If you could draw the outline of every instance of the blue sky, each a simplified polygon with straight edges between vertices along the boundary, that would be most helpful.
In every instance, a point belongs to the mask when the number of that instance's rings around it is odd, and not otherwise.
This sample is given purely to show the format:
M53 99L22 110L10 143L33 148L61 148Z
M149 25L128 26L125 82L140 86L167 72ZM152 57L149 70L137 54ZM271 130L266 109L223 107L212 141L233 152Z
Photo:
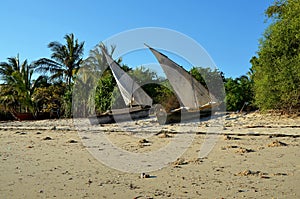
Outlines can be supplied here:
M131 0L125 1L109 0L47 0L43 1L39 0L11 0L1 2L0 23L1 28L0 35L0 62L5 61L9 57L19 55L21 60L27 59L31 62L43 57L50 57L51 51L47 48L47 44L52 41L57 41L64 43L63 37L69 33L74 33L76 38L80 41L85 41L85 53L84 57L88 57L88 52L98 43L118 33L136 28L151 27L158 27L171 29L184 34L198 42L210 55L219 69L224 72L226 77L236 77L246 74L250 67L249 59L258 51L258 42L267 26L266 19L264 12L273 2L273 0L194 0L184 1L174 0L170 1L156 0ZM132 67L143 64L142 56L124 56L124 63ZM154 57L149 53L150 59ZM184 63L178 63L184 66Z

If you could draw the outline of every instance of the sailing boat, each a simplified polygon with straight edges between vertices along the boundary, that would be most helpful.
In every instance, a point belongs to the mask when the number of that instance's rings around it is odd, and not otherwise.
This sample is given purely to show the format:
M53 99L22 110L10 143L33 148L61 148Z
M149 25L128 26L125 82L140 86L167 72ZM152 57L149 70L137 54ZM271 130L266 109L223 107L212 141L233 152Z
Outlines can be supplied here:
M118 88L125 103L126 107L124 108L113 109L106 112L97 116L97 122L101 124L110 123L120 122L134 120L147 117L149 116L149 112L152 105L152 99L126 72L122 70L118 63L113 60L106 52L103 48L102 52L105 56L107 62L117 83Z
M174 109L167 113L163 108L164 107L160 107L156 110L156 114L159 124L177 123L183 121L188 121L198 119L211 115L211 108L218 105L216 101L214 96L211 95L206 88L202 85L195 79L183 68L163 54L145 44L149 48L156 58L160 64L166 75L180 103L180 107Z

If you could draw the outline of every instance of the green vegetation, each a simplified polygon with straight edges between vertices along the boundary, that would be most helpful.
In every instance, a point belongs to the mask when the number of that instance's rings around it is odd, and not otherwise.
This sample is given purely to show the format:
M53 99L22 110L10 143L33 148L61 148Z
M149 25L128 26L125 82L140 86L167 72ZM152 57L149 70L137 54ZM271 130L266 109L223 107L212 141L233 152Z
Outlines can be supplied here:
M149 96L153 99L153 103L156 104L162 103L161 96L165 94L164 89L162 85L164 84L165 80L157 75L155 72L143 66L139 66L141 67L138 67L133 70L129 71L129 75L138 83Z
M161 80L163 81L159 84L156 84L154 87L154 92L153 103L155 104L159 104L164 107L165 111L169 112L170 111L174 109L179 107L180 103L168 80Z
M61 102L63 102L63 96L65 95L64 91L66 86L62 84L48 84L41 87L36 88L32 96L33 101L36 103L37 110L40 112L49 112L53 109L59 108L60 101Z
M45 76L39 76L36 80L32 80L32 76L33 72L32 65L28 64L27 60L21 63L20 63L18 55L17 57L8 58L8 62L0 62L0 70L1 80L5 83L1 87L0 101L2 105L4 110L11 111L17 111L30 113L34 114L36 110L35 102L31 99L36 88L42 85L45 81Z
M84 42L79 42L72 33L64 36L65 44L57 42L51 42L48 46L52 52L50 58L43 58L29 64L27 60L20 62L19 57L12 57L0 63L0 76L1 80L0 91L0 117L7 117L7 112L23 112L35 114L39 112L50 112L54 109L60 109L61 114L69 118L72 114L71 109L79 116L86 116L94 112L101 113L111 109L113 105L117 107L124 106L119 99L121 97L112 74L101 51L102 47L111 57L115 51L116 46L105 47L102 43L91 50L87 59L83 60ZM235 78L226 78L223 72L209 68L195 67L190 70L190 74L203 85L220 101L224 99L228 111L237 111L258 108L262 110L278 109L287 112L300 112L300 2L296 0L276 0L266 11L267 18L272 22L265 32L262 39L260 39L258 53L249 61L252 65L248 74ZM153 104L162 104L167 111L179 106L178 100L168 81L160 77L154 72L143 66L133 69L123 64L121 58L115 61L144 89L153 100ZM72 99L81 100L76 103L77 107L72 107ZM225 90L222 89L224 84Z
M282 0L280 1L275 1L275 3L267 9L266 14L272 20L271 24L265 32L263 37L260 41L259 50L256 57L251 58L253 74L255 98L255 104L263 110L274 109L282 110L288 112L300 111L300 28L300 1L296 0Z
M215 96L221 102L225 99L226 106L226 110L231 111L240 111L243 107L247 106L248 108L253 107L253 81L247 76L242 76L234 79L232 78L225 78L224 73L216 69L214 70L210 69L212 68L195 67L190 70L191 75L209 90L211 94ZM223 85L226 88L223 91Z
M75 40L73 34L65 35L66 45L61 44L58 42L51 42L48 46L52 51L51 59L45 58L40 59L30 64L28 64L26 59L23 63L20 63L18 56L16 57L8 58L8 62L0 62L0 76L2 81L0 98L1 104L1 109L8 112L31 113L37 116L37 112L49 112L52 108L61 109L61 111L67 117L71 116L72 93L72 86L74 79L82 61L83 49L84 43L79 43L77 39ZM40 72L44 73L34 80L32 78L34 73L40 74ZM47 75L50 75L48 79Z
M83 52L84 48L84 42L79 43L77 38L76 41L73 34L70 34L63 37L66 41L65 45L58 42L50 42L47 46L52 50L51 59L45 58L40 59L35 62L36 67L36 71L39 72L50 73L50 80L62 80L69 86L73 82L75 75L79 69L82 61Z
M241 77L233 79L234 78L226 78L225 84L226 96L227 110L230 111L239 111L243 109L243 107L247 106L248 110L252 106L253 109L253 81L247 76L241 76Z
M35 62L35 68L36 72L41 72L50 74L50 80L57 84L60 84L64 92L64 96L60 97L60 100L62 100L62 107L63 113L65 117L70 117L72 113L71 114L72 108L72 87L78 71L82 62L82 58L84 49L84 42L78 42L78 39L74 39L74 34L69 34L64 37L66 44L62 44L58 42L51 42L47 45L52 50L51 59L45 58L40 59Z
M102 53L101 48L105 50L108 55L112 56L117 46L113 46L107 47L101 43L94 48L94 49L90 51L89 56L83 63L82 65L84 69L83 74L88 74L89 77L85 80L81 77L76 79L81 81L86 87L88 81L90 81L90 85L97 85L95 89L96 89L94 96L91 96L94 88L85 88L90 91L86 95L90 97L86 100L89 101L88 105L94 104L94 110L88 110L89 113L96 111L96 113L101 113L105 112L111 108L114 95L113 93L116 86L116 82L113 77L112 73L109 68L107 64L105 56ZM122 65L123 70L127 71L131 70L126 66L121 64L122 60L119 59L115 61L121 65ZM93 71L92 74L88 71Z
M225 92L224 89L222 89L224 85L225 79L224 73L220 71L217 69L212 70L211 68L198 67L194 67L190 70L190 74L198 81L207 89L208 89L213 96L219 101L221 101L223 100L225 96Z

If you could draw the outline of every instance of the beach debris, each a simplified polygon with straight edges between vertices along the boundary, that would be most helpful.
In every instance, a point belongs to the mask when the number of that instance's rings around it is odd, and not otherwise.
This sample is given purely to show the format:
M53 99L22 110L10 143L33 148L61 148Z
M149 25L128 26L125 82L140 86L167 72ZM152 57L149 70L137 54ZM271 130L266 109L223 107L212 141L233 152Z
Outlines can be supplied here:
M267 176L265 176L269 174L265 173L264 173L260 171L252 171L247 169L243 171L236 174L234 175L239 176L259 176L263 178L270 178Z
M228 145L227 148L239 148L239 146L233 145Z
M139 139L139 143L149 143L149 141L145 139L141 139L140 141Z
M44 138L42 139L44 140L52 140L52 138L48 136Z
M28 134L25 132L21 132L17 131L16 133L15 131L15 134L24 135Z
M33 148L34 146L33 145L29 145L29 146L26 147L28 148Z
M272 175L277 176L287 176L289 174L285 173L275 173Z
M64 175L65 174L69 174L69 171L67 169L66 171L61 173ZM56 168L55 167L55 169L56 169Z
M274 141L268 144L268 147L275 147L285 146L289 145L285 143L277 140Z
M92 181L90 178L86 184L88 184L90 186L93 181Z
M141 173L140 178L150 178L150 175L145 173Z
M225 122L225 126L226 128L230 127L234 127L232 126L234 125L227 122Z
M268 179L271 177L265 175L261 175L261 178Z
M146 146L150 146L151 145L150 141L149 141L146 139L143 139L139 140L139 145L142 147Z
M265 149L265 147L261 146L260 146L256 149L261 150Z
M78 141L72 139L68 141L66 142L68 143L78 143Z
M132 191L134 189L138 189L141 188L135 185L131 182L129 185L129 187Z
M159 134L169 133L169 130L165 129L160 130L158 133L154 134L156 135L161 135Z
M169 138L173 136L170 135L165 131L164 131L157 136L160 138Z
M256 152L252 149L249 149L241 147L235 152L238 153L245 153Z
M184 158L177 158L177 160L173 162L172 163L173 166L177 166L189 164L188 163Z
M56 130L57 129L56 126L54 126L49 130Z
M224 140L240 140L240 138L234 137L227 135L225 135Z
M196 159L189 160L188 163L199 164L203 162L203 159L201 158L194 158Z
M40 132L36 132L37 135L43 134Z

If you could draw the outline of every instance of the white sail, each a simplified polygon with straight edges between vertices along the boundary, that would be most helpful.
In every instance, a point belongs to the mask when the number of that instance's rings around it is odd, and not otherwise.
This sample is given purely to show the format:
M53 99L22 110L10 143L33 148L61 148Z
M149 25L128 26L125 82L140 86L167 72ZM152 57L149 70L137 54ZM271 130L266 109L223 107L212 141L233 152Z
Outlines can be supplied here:
M197 109L201 107L211 103L211 98L207 89L196 80L185 70L180 66L171 60L165 55L161 53L147 45L146 45L151 51L155 56L163 69L168 79L180 101L183 106L188 108Z
M104 54L114 77L116 81L124 101L127 106L134 105L147 105L151 106L152 104L152 100L142 88L124 71L120 68L119 64L117 64L102 48L102 53Z

